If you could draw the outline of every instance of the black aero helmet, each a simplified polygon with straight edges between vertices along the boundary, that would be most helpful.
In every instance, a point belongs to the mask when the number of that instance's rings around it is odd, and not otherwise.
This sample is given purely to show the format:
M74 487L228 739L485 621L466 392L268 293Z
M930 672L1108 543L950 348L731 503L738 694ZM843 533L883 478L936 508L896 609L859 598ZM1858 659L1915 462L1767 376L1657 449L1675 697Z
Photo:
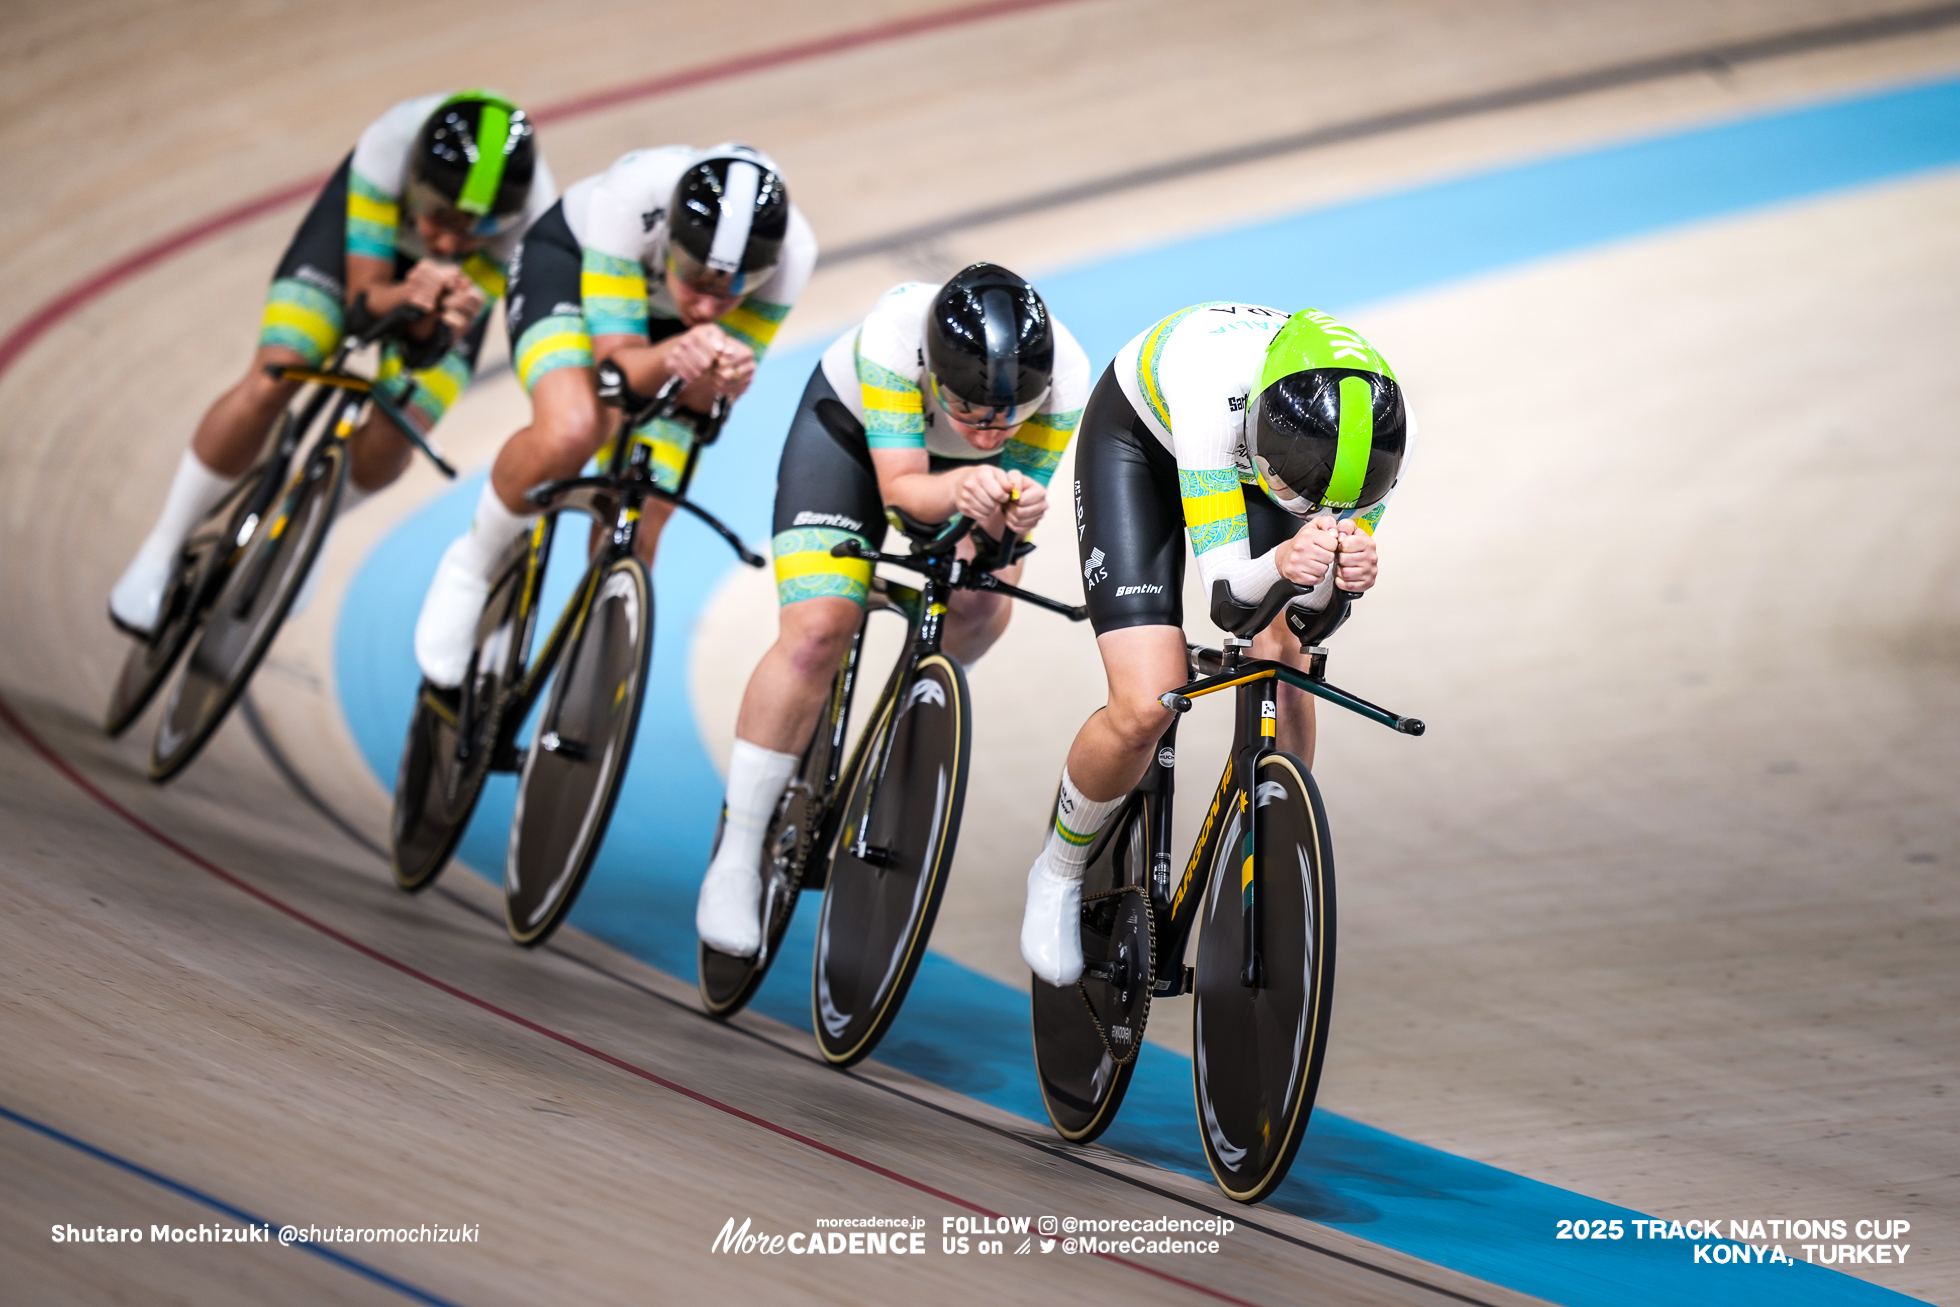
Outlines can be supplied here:
M502 96L483 90L466 90L452 95L439 104L419 130L411 162L411 196L420 204L458 211L476 220L473 235L486 236L509 230L525 212L536 167L536 154L532 128L524 111Z
M1285 508L1299 516L1369 507L1385 498L1398 477L1406 445L1407 419L1401 388L1387 362L1355 332L1327 314L1309 310L1294 314L1267 347L1247 432L1248 449L1264 489Z
M972 426L1017 426L1040 407L1050 387L1054 363L1054 330L1045 303L1030 284L1005 268L989 263L975 263L957 274L938 291L927 314L926 360L943 407L963 423L973 414Z
M772 160L744 144L728 143L708 150L687 168L677 183L668 210L670 262L684 283L724 294L742 294L767 278L780 262L789 224L790 204L785 186Z

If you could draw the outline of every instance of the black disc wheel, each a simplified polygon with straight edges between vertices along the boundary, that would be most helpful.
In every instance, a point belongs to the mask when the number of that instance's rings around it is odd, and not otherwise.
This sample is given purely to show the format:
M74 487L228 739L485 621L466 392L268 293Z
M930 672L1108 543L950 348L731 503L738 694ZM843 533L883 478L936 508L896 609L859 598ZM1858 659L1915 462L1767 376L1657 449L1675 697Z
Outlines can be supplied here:
M711 1015L725 1019L744 1008L767 974L794 913L817 824L822 820L822 807L800 775L787 789L766 832L760 860L761 893L759 908L761 920L761 947L752 958L722 953L705 943L699 944L698 979L704 1006Z
M507 699L522 676L535 617L535 578L528 534L493 588L477 625L471 662L461 685L451 692L422 684L398 771L391 829L391 859L397 886L412 893L430 885L446 865L462 837L495 760Z
M1101 1134L1115 1117L1131 1079L1148 1015L1154 970L1154 922L1147 894L1147 800L1139 796L1121 811L1084 872L1081 934L1085 971L1078 983L1060 987L1032 978L1032 1022L1036 1068L1045 1106L1056 1131L1070 1142L1087 1143Z
M346 475L346 445L334 441L317 447L234 554L221 587L213 597L183 671L167 701L153 746L150 775L154 781L166 781L188 765L219 727L273 642L325 541Z
M138 718L160 688L196 632L212 592L222 579L222 570L232 556L231 544L252 531L251 506L260 478L248 475L186 538L160 607L157 623L149 639L135 642L124 660L105 715L104 729L111 737L119 735Z
M891 730L890 748L880 769L877 748L865 748L845 800L818 928L813 974L814 1029L821 1053L832 1065L849 1066L870 1054L895 1018L925 950L954 854L970 758L970 708L965 675L956 661L936 653L922 659L892 722L893 702L881 702L872 731ZM869 823L865 818L866 799L873 799ZM873 795L874 769L882 773ZM865 850L857 852L861 830Z
M1335 914L1332 857L1321 800L1308 771L1289 754L1271 752L1257 765L1253 813L1257 827L1261 984L1241 984L1245 945L1243 894L1250 870L1245 847L1246 813L1237 810L1215 845L1198 949L1193 1016L1195 1089L1203 1144L1215 1179L1228 1196L1245 1204L1263 1200L1283 1182L1306 1130L1320 1075L1330 1019L1334 969Z
M568 913L600 849L630 756L645 688L652 638L653 602L647 569L636 557L615 559L593 579L580 619L559 648L549 691L522 768L506 863L506 921L512 940L529 947L543 943Z

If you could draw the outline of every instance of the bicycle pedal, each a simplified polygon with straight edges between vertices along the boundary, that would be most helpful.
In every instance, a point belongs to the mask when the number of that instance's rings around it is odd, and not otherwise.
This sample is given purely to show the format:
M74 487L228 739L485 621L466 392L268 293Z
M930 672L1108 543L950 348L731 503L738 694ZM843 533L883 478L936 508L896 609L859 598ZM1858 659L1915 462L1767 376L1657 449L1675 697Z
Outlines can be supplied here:
M1168 998L1181 996L1193 992L1195 985L1195 967L1185 966L1174 973L1156 980L1152 986L1152 994L1158 998Z

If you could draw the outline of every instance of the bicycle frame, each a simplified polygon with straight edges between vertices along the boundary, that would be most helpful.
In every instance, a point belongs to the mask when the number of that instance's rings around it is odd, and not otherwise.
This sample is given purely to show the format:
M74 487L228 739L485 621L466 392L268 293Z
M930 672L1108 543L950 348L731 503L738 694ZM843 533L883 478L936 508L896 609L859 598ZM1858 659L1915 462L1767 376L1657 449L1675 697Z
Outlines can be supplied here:
M724 523L685 497L703 449L715 439L726 416L726 402L719 399L689 451L674 492L663 490L653 480L651 443L633 430L649 413L627 419L602 475L552 481L533 489L527 497L545 511L531 535L518 619L526 636L533 630L559 514L578 511L610 531L594 551L572 596L519 683L496 708L503 713L497 740L492 743L491 770L517 771L522 762L515 749L515 736L540 694L564 642L574 637L588 614L594 586L610 565L634 551L646 500L664 501L695 516L728 542L744 563L759 567L763 562ZM669 382L648 406L652 416L671 417L678 407L679 382ZM467 682L464 703L459 707L458 760L466 759L471 738L470 713L479 706L469 702Z
M349 355L391 335L421 315L412 305L402 305L377 321L369 321L362 298L350 312L349 326L330 360L321 368L271 363L264 370L275 379L313 385L315 389L296 415L288 411L247 515L233 547L240 550L280 496L289 506L299 486L330 445L344 444L360 424L368 407L379 412L448 479L458 473L396 404L374 389L374 380L345 371ZM234 613L242 615L253 605L286 522L283 515L264 533L246 583L241 585ZM331 402L333 414L297 478L286 471L302 440Z
M920 541L917 552L901 555L865 550L854 537L841 542L830 550L834 557L866 559L873 564L886 563L921 572L926 584L917 592L885 582L886 589L905 590L916 597L917 612L912 615L908 644L872 720L883 718L865 765L874 768L851 855L870 866L883 867L889 863L889 851L869 844L868 835L890 756L898 719L922 661L942 651L944 620L953 592L962 588L1002 594L1081 621L1087 617L1086 607L1066 605L997 580L993 569L1010 564L1017 556L1017 541L1012 532L1005 532L994 559L986 563L955 557L954 548L974 527L972 520L956 517L931 538ZM889 714L882 711L887 699L893 705Z
M1257 774L1259 759L1276 749L1278 684L1285 683L1403 733L1419 737L1426 728L1421 720L1397 715L1325 682L1326 649L1308 646L1309 666L1305 672L1279 661L1245 659L1252 642L1228 634L1222 651L1187 645L1192 670L1210 672L1159 698L1176 715L1158 742L1156 754L1135 791L1137 799L1107 823L1090 852L1091 862L1128 827L1137 805L1141 805L1148 872L1143 890L1160 925L1159 964L1176 959L1170 974L1153 976L1152 997L1169 998L1192 992L1192 970L1181 963L1218 859L1218 844L1234 807L1246 819L1241 858L1241 896L1244 933L1241 983L1251 987L1263 985L1257 825L1243 779ZM1179 720L1198 698L1225 690L1234 690L1235 731L1232 746L1182 875L1173 886L1170 879L1176 739ZM1092 966L1088 972L1110 980L1101 969Z

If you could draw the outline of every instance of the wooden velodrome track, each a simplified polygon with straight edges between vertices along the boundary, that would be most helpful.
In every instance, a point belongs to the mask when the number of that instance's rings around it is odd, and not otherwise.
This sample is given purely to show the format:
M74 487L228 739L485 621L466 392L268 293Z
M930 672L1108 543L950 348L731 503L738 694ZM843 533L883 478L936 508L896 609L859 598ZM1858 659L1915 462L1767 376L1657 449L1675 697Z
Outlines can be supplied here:
M909 5L509 6L14 4L0 18L7 188L0 205L0 368L0 683L13 729L0 746L0 1257L7 1301L373 1301L415 1290L451 1301L697 1301L712 1292L845 1301L1033 1300L1116 1292L1140 1301L1515 1302L1514 1293L1280 1213L1258 1212L1217 1259L713 1259L707 1245L729 1214L783 1231L829 1216L931 1213L1005 1213L1186 1214L1218 1203L1203 1185L1111 1157L1065 1154L1027 1123L875 1066L845 1078L812 1065L805 1034L751 1018L732 1031L694 1017L691 988L574 934L538 955L505 944L488 887L460 874L417 901L293 793L238 724L166 792L141 781L147 726L112 744L93 729L120 647L101 610L198 413L245 359L263 283L300 210L289 200L63 301L161 238L325 171L379 107L431 87L477 81L562 112L542 133L562 181L639 144L741 137L773 151L832 256L789 326L805 342L835 331L890 282L987 256L1029 272L1395 184L1960 67L1960 25L1929 21L1808 46L1767 40L1910 5L1331 4L1275 16L1268 5L1086 0L957 13ZM1322 768L1343 852L1342 996L1323 1104L1404 1136L1655 1215L1906 1217L1916 1259L1865 1276L1931 1300L1960 1303L1960 1122L1954 1114L1960 539L1952 512L1960 185L1940 174L1564 259L1373 308L1361 321L1423 397L1426 460L1384 534L1385 590L1339 646L1353 683L1447 726L1418 746L1330 725ZM348 577L368 548L437 488L422 469L338 528L325 589L260 676L260 707L315 792L370 834L387 808L334 708L330 639ZM974 677L982 703L1033 697L1020 719L982 728L970 814L1039 808L1068 734L1100 690L1086 638L1024 619ZM348 1248L358 1266L266 1248L51 1245L47 1227L214 1222L199 1194L280 1223L481 1226L478 1245ZM1013 823L971 820L936 946L981 972L1023 984L1012 942L1032 835ZM743 623L767 619L767 589L738 578L702 622L694 692L711 706L746 674ZM494 375L457 406L443 443L478 466L524 412L514 382ZM1532 412L1492 416L1501 397L1465 340L1548 362ZM963 214L1181 160L1161 178L973 223ZM1370 135L1218 166L1234 147L1374 118ZM1715 373L1718 410L1680 421L1666 368L1684 357ZM1714 441L1719 481L1684 486L1620 452L1656 441L1678 468ZM1043 588L1063 588L1073 560L1065 525L1037 556ZM1821 374L1848 364L1870 389L1813 403Z

